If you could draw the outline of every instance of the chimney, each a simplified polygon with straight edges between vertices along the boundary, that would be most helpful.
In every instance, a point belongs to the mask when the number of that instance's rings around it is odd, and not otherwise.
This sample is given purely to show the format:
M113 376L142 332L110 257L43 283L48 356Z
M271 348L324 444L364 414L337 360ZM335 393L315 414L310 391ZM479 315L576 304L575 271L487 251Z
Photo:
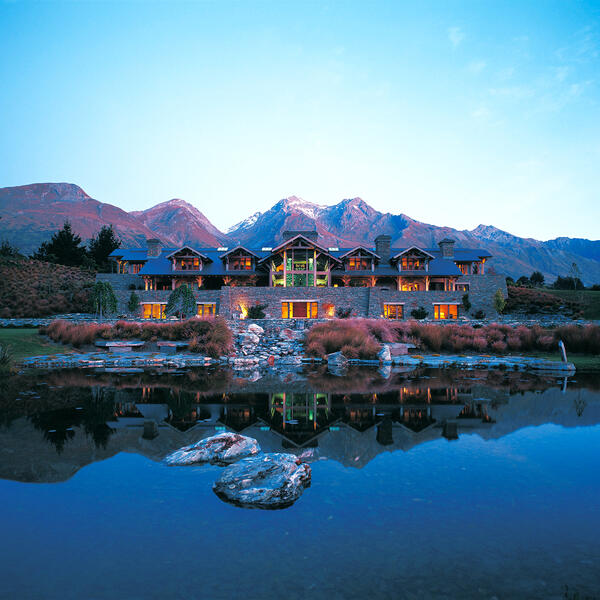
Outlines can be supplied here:
M318 238L318 232L315 230L285 230L282 234L283 241L286 241L298 235L301 235L308 239L313 240L311 241L317 242Z
M381 234L375 238L375 251L380 257L382 261L389 261L391 254L391 236L386 234Z
M153 238L146 240L147 248L147 253L148 257L156 257L160 256L162 248L162 243L159 239Z
M455 241L449 238L445 238L439 242L438 241L438 245L441 251L443 259L454 259L454 247Z

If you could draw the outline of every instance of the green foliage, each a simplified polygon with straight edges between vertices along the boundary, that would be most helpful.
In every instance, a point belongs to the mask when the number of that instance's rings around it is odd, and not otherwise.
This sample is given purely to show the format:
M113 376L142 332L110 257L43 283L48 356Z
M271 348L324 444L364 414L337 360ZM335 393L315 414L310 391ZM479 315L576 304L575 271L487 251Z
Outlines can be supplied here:
M86 248L81 245L81 237L73 233L70 222L66 221L63 226L63 228L54 234L49 242L43 242L32 258L38 260L70 266L89 266L90 262Z
M481 309L477 311L471 315L476 319L480 320L485 318L485 312Z
M102 281L97 281L94 286L92 292L92 302L93 310L100 316L101 320L103 316L115 313L117 309L117 299L110 283Z
M532 285L538 287L542 286L544 283L544 279L545 281L544 275L539 271L534 271L530 277L529 279Z
M349 308L337 307L336 312L336 317L340 319L346 319L350 317L351 312L351 308Z
M264 310L269 305L265 304L258 304L249 307L248 310L247 318L252 319L265 319L265 314Z
M462 303L465 310L466 311L468 312L470 309L472 305L469 298L469 294L468 293L462 296Z
M128 309L130 313L137 314L139 310L140 306L140 301L139 297L136 293L132 291L128 301Z
M12 364L13 360L12 352L11 351L10 346L4 345L0 345L0 368L5 369L9 368Z
M0 257L5 258L17 258L22 257L22 255L17 247L13 246L8 240L5 240L0 243Z
M424 307L420 306L420 307L411 311L411 316L415 319L423 319L427 317L427 311Z
M89 255L94 262L97 268L101 272L110 272L110 266L109 257L110 253L121 246L121 241L116 235L111 225L108 226L104 225L100 230L95 237L88 241Z
M526 276L522 276L517 279L516 284L517 286L524 287L528 287L532 284L531 283L530 279Z
M509 286L513 286L515 285L515 281L512 277L508 276L506 278L506 285Z
M495 310L499 313L502 313L506 305L506 302L502 292L499 288L494 295L493 301Z
M569 276L566 277L558 276L556 280L553 284L553 289L564 290L583 290L584 286L580 278Z
M197 312L196 300L192 291L187 284L183 284L171 292L165 310L165 314L168 316L175 315L180 318L184 318L194 316Z

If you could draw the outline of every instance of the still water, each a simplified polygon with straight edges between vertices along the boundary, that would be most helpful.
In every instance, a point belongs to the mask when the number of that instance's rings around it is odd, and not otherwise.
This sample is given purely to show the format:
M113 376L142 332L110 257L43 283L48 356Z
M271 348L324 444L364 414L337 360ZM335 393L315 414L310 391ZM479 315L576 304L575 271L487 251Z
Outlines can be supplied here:
M0 598L287 598L600 598L600 382L576 377L568 381L507 372L439 371L382 374L361 369L336 378L320 371L239 376L229 371L190 370L181 372L105 373L59 372L6 379L0 407ZM161 461L171 451L226 429L256 438L265 452L292 452L312 465L312 484L292 507L276 511L242 509L224 503L211 491L221 467L168 468Z

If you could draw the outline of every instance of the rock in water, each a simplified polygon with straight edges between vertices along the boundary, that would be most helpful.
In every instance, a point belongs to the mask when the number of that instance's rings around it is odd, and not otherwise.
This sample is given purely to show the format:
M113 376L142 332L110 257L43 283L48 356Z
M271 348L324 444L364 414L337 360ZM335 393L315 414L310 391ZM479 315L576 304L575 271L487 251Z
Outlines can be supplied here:
M377 356L380 362L384 364L390 364L391 362L391 352L390 347L386 344L384 344L379 352Z
M311 470L309 465L300 461L296 456L290 454L274 453L269 453L245 459L225 469L221 476L213 485L213 490L222 500L241 507L251 508L274 509L284 508L293 504L301 495L305 487L310 486Z
M228 465L241 459L253 456L260 452L260 447L255 439L234 433L225 432L202 440L190 446L183 447L169 455L165 459L166 464L170 466L183 466L206 463L221 465Z

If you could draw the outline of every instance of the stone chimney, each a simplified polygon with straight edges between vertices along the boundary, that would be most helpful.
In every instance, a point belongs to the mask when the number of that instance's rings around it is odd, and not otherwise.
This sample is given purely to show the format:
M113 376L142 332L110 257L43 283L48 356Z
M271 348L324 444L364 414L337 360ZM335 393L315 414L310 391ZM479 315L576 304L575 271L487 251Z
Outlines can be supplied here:
M298 235L301 235L308 239L313 240L311 241L317 242L318 238L318 232L315 230L285 230L282 234L283 241L286 241Z
M448 259L454 259L454 247L455 241L449 238L445 238L438 243L443 258Z
M382 261L389 261L391 254L391 236L386 234L381 234L375 238L375 251L380 257Z
M160 256L162 248L162 243L159 239L153 238L146 240L147 248L147 253L148 257L156 257Z

